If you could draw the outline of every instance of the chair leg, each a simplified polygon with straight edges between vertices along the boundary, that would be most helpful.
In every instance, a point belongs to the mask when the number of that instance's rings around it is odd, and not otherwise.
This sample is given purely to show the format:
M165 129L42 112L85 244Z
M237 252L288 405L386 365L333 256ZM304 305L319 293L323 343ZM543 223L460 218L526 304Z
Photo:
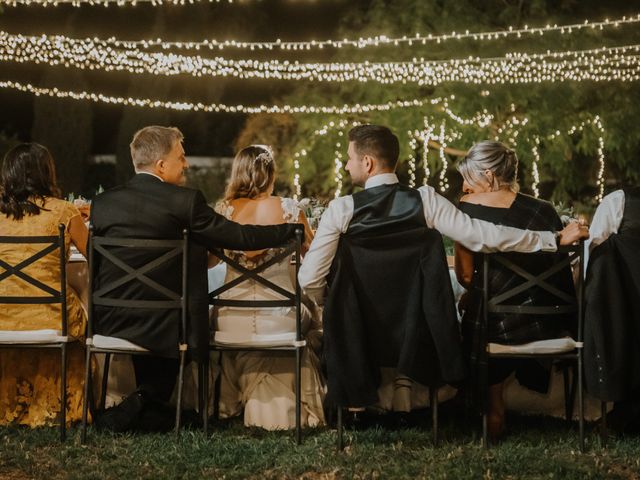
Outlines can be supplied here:
M490 445L489 446L488 425L488 414L485 412L483 412L482 419L482 427L483 433L482 431L483 439L483 445L484 449L489 449Z
M222 358L223 352L219 350L218 359L218 374L214 382L214 396L213 400L214 410L213 414L215 421L219 420L220 412L220 407L219 403L220 401L221 385L222 369Z
M184 375L185 359L186 353L183 349L180 353L180 364L178 378L178 392L176 406L175 433L177 438L179 434L181 423L182 404L183 396Z
M208 367L208 358L201 360L198 364L198 406L202 421L204 434L208 435L208 374L209 376Z
M337 450L341 452L344 448L343 429L343 411L342 407L338 406L337 409Z
M568 367L565 365L562 366L563 382L564 390L565 412L565 418L569 423L572 419L572 415L573 405L572 390L568 373Z
M429 386L430 400L430 404L432 415L433 443L434 447L438 445L438 388L434 386Z
M204 360L198 362L198 375L197 379L198 391L198 399L197 410L202 417L204 408L203 391L202 393L203 387L204 377L203 373L204 367Z
M86 350L85 367L84 388L83 403L82 420L81 443L86 444L87 419L89 399L89 394L91 383L91 373L90 369L91 359L91 348L88 346Z
M208 436L209 409L209 369L210 355L208 352L203 364L203 386L202 390L203 402L203 428L205 436Z
M61 346L61 394L60 426L60 440L63 441L66 439L66 419L67 397L67 344L64 342Z
M583 362L582 351L580 351L578 358L578 363L576 375L577 375L578 392L579 424L580 449L581 453L585 451L584 419L584 404L583 371Z
M106 406L106 399L108 387L108 380L110 367L111 353L105 353L104 365L101 385L100 398L100 403L98 406L98 411L103 411Z
M607 432L607 423L606 419L607 411L607 401L601 401L601 425L600 432L601 446L606 449L608 437Z
M296 432L296 442L299 446L302 440L301 435L301 366L302 360L301 356L302 350L299 346L296 350L296 360L295 383L295 410Z

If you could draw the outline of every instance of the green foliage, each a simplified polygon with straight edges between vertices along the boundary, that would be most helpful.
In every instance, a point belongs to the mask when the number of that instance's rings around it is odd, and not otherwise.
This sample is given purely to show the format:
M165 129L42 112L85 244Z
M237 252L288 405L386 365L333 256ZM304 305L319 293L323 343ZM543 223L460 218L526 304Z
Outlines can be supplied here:
M604 139L605 145L607 190L626 184L637 184L640 179L640 165L636 160L640 151L640 130L634 127L639 112L640 90L637 84L617 82L573 82L520 85L467 85L460 83L447 83L432 87L409 84L384 85L373 82L350 82L332 84L318 83L301 84L282 99L282 103L332 105L363 103L381 103L394 100L449 98L450 109L462 118L470 118L485 110L495 118L487 128L457 125L438 105L342 117L307 115L297 117L297 128L283 148L295 152L304 148L310 153L300 168L304 195L330 197L336 187L333 174L336 142L340 142L343 161L346 154L346 132L354 121L388 124L401 140L401 180L407 181L407 160L410 156L408 131L423 128L425 119L438 130L443 121L448 133L458 131L457 138L448 146L464 152L477 141L496 137L515 147L520 159L520 181L525 192L531 192L534 137L540 137L540 189L542 197L556 201L572 202L592 209L597 191L598 155L598 132L590 125L571 136L567 135L571 127L600 116L606 132ZM631 14L627 2L617 0L604 4L590 0L581 2L536 0L529 2L511 0L455 1L429 0L375 0L364 8L355 4L350 14L344 17L340 37L351 38L385 35L389 37L431 33L435 35L468 30L477 32L500 30L513 26L579 23L586 18L597 20ZM635 44L640 40L640 31L631 25L601 30L587 30L568 35L552 34L487 41L460 40L409 46L335 50L331 56L331 61L410 61L414 58L439 60L472 56L497 57L512 52L536 53ZM313 134L321 126L342 119L350 121L340 137L335 128L323 137ZM431 185L437 186L442 165L437 150L430 150ZM512 116L522 123L516 138L506 127ZM455 156L449 156L447 177L455 178ZM418 184L422 183L421 146L418 150ZM457 195L459 182L450 181L449 197ZM548 136L557 131L562 133L552 141Z

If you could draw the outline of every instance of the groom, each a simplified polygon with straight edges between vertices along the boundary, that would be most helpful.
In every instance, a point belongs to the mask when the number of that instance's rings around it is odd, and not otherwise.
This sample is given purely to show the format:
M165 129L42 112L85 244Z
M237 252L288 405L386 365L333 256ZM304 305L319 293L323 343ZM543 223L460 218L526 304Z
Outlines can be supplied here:
M387 127L375 125L360 125L349 131L348 160L346 167L355 185L364 187L363 191L333 200L323 215L314 239L299 272L300 286L319 304L323 304L330 269L347 273L361 262L363 271L374 272L357 280L366 286L362 298L379 298L380 307L358 304L355 296L344 293L354 285L341 279L332 283L324 313L325 349L330 401L341 406L359 407L374 403L379 382L375 362L382 355L375 349L400 351L404 346L392 345L394 338L411 338L411 332L396 331L378 334L376 345L357 345L358 340L348 337L348 325L362 311L362 324L354 327L372 339L370 318L387 309L390 298L414 287L415 280L406 276L410 266L378 272L376 266L370 264L376 253L375 248L368 253L368 260L343 255L343 251L354 239L371 238L423 227L436 230L473 251L555 251L560 244L566 245L588 236L588 229L575 223L558 232L535 232L503 227L470 218L428 185L416 190L400 185L395 172L399 154L399 140ZM451 346L458 326L451 323L453 303L444 295L435 295L433 311L445 312L428 319L437 351L440 334ZM439 352L442 377L445 381L456 381L461 374L461 363L455 352ZM410 358L411 368L417 367L416 358L424 349L413 345L411 352L399 352L401 358ZM393 255L406 255L404 244L380 245L377 249L395 248ZM344 370L355 357L360 363L361 369L349 375ZM344 361L336 361L335 356L341 345L345 346ZM433 242L428 245L439 250L444 257L442 243ZM388 328L398 329L397 324L388 319L384 319ZM425 282L437 283L427 269ZM413 311L426 311L432 307L416 305ZM434 259L434 271L439 271L439 260ZM423 323L418 319L410 319L409 324ZM331 347L332 333L338 347ZM377 284L370 279L381 274ZM421 258L414 258L413 264L421 262ZM388 257L377 257L386 263ZM406 301L415 302L415 295ZM340 258L346 266L340 267ZM387 364L391 355L385 355ZM408 372L397 372L411 376Z
M207 206L204 196L200 191L184 187L186 171L189 167L182 144L183 136L178 129L159 126L148 126L136 132L130 145L131 155L136 174L128 183L97 196L92 205L91 218L95 235L131 238L180 239L184 228L189 230L188 327L188 344L192 357L201 358L207 356L209 339L207 282L207 251L220 248L243 250L254 250L280 245L292 237L298 225L264 226L239 225L226 219ZM106 428L121 431L132 427L144 404L150 400L167 403L173 390L178 369L179 312L138 309L127 309L95 306L94 333L126 339L153 352L155 356L132 356L138 388L134 394L126 399L103 423ZM179 292L181 270L180 259L176 257L174 263L168 267L150 272L148 277L166 287ZM96 266L94 290L120 276L122 272L109 261ZM145 296L145 286L136 282L119 287L114 293L122 298L137 299ZM124 261L133 266L144 263L145 259L124 251Z

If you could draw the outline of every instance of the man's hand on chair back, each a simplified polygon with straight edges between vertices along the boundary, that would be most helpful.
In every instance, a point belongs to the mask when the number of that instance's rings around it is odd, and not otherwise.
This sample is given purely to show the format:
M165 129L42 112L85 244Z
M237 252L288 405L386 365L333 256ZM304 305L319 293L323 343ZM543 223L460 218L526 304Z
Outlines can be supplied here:
M557 234L559 235L558 244L563 246L570 245L580 240L589 238L589 231L588 226L579 224L578 222L571 222L562 230Z

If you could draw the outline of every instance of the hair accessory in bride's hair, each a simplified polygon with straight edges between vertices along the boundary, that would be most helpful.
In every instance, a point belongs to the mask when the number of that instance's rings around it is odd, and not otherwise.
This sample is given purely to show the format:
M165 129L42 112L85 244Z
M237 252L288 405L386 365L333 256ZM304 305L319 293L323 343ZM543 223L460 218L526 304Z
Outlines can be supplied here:
M273 162L273 152L270 146L264 145L253 145L251 146L259 148L263 150L263 152L257 155L253 162L261 161L265 167Z

